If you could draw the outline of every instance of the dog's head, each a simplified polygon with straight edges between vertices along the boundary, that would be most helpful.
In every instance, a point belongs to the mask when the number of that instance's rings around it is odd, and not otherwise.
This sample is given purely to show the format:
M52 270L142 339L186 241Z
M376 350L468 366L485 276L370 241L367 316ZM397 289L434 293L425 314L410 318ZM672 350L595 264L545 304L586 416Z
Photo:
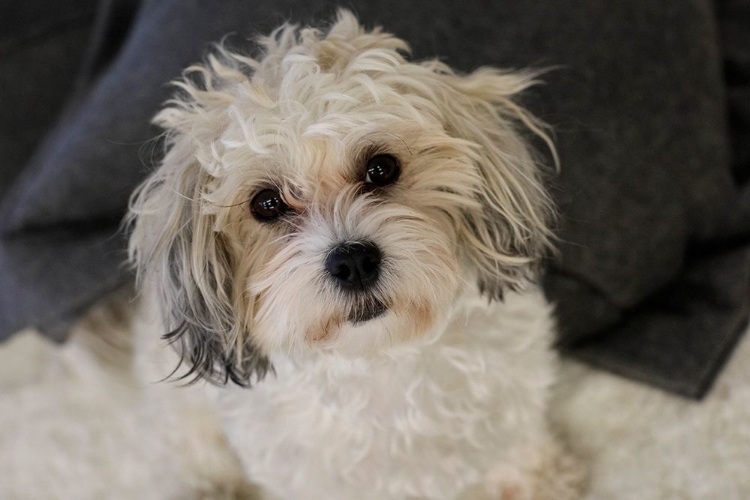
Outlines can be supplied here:
M539 169L519 129L528 129L546 140L536 121L513 101L514 96L533 84L532 76L484 68L464 77L437 61L408 62L405 42L379 30L364 31L352 14L342 11L328 32L284 26L262 40L263 58L255 59L218 48L205 65L191 67L176 85L182 90L155 119L167 132L169 148L161 165L133 197L131 255L141 275L157 289L168 325L194 375L245 384L269 370L268 353L277 352L335 351L365 356L426 333L447 311L465 284L477 284L490 299L525 280L548 248L551 205L540 180Z

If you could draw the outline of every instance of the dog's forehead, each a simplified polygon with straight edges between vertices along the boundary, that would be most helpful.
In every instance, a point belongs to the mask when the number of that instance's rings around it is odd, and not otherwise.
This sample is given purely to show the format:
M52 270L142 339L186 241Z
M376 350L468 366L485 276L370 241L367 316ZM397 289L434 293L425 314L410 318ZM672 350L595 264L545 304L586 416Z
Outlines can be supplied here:
M404 107L394 103L383 103L357 102L350 99L345 102L337 101L346 99L340 96L325 96L320 99L327 102L310 105L300 101L277 102L273 108L249 111L250 120L241 118L229 127L228 133L243 142L244 150L255 152L253 160L249 164L258 182L284 180L293 182L296 187L304 189L320 188L322 184L340 185L351 181L362 158L369 151L379 150L398 151L407 149L417 136L431 128L404 114Z
M245 85L240 85L236 100L228 109L229 125L224 134L224 144L231 144L237 154L252 155L254 160L237 163L251 166L253 183L290 181L298 188L320 189L322 182L335 185L351 182L356 161L366 150L406 148L419 136L428 133L435 137L444 130L437 106L415 93L414 88L428 85L433 75L398 57L393 49L376 49L349 56L349 64L328 71L315 57L295 57L283 63L284 72L259 70ZM410 72L406 67L419 70Z

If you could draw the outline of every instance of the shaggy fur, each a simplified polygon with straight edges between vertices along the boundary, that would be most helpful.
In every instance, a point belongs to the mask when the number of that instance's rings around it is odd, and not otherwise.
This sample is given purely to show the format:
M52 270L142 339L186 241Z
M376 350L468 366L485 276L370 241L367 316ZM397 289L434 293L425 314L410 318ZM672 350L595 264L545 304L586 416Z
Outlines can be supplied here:
M380 30L367 31L345 10L327 32L284 25L261 42L263 57L255 59L218 47L206 64L189 68L177 85L181 91L155 119L166 131L168 151L160 166L133 197L131 253L147 303L154 297L163 318L138 329L137 356L145 382L171 376L230 385L214 388L200 384L173 398L163 387L145 396L146 406L170 416L175 435L205 436L187 458L221 455L223 476L253 481L260 499L395 500L572 500L578 497L581 472L547 427L547 406L557 360L549 347L555 333L549 307L530 281L550 245L551 204L543 187L541 170L521 131L549 140L535 120L516 103L517 95L534 83L533 75L485 68L460 76L438 61L409 62L406 43ZM327 262L341 244L378 249L377 273L369 288L360 277L355 291L342 285ZM399 174L390 184L374 185L367 172L370 161L386 154ZM251 200L269 190L284 207L274 218L263 217ZM247 493L228 479L206 490L206 495ZM176 351L158 345L161 330Z

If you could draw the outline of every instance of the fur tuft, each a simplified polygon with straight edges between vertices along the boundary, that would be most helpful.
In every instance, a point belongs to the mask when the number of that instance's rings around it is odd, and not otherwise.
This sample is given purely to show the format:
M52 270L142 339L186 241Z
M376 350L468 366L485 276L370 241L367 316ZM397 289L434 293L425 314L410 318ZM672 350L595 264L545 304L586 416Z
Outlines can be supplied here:
M241 385L249 385L252 377L262 379L271 367L267 358L247 342L239 330L243 324L232 306L235 299L234 266L223 236L214 230L213 216L204 213L200 183L204 176L199 167L189 156L185 136L178 136L164 159L160 168L134 195L131 201L132 234L130 240L130 259L137 271L138 283L155 289L163 314L163 321L167 330L164 339L177 348L181 360L175 371L186 361L190 369L180 379L205 379L215 383L225 383L230 380Z

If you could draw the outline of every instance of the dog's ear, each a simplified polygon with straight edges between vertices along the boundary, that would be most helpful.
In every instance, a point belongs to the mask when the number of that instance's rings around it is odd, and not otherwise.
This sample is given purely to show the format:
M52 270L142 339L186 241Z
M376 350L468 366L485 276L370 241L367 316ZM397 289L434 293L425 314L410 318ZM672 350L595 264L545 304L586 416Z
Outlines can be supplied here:
M530 136L535 136L545 142L551 153L553 163L557 165L557 154L544 126L514 100L523 91L535 83L534 74L506 73L486 67L466 76L454 74L446 65L433 61L425 64L441 82L436 93L445 128L451 136L469 141L472 151L471 155L482 180L476 194L477 208L464 210L464 225L459 228L459 236L465 243L466 258L475 266L480 287L489 298L501 298L504 288L514 288L535 275L540 263L551 248L552 234L550 227L555 211L544 185L540 157L529 147Z
M241 385L249 385L252 378L261 379L270 367L267 359L250 342L243 319L236 314L239 297L233 280L234 266L224 236L216 230L215 217L205 206L203 189L211 175L197 162L189 137L178 132L169 141L168 150L159 168L132 196L130 216L132 231L129 247L131 262L135 265L141 285L153 287L160 304L167 332L164 337L176 346L188 369L180 378L205 379L220 384L230 380ZM161 120L169 120L171 109Z

